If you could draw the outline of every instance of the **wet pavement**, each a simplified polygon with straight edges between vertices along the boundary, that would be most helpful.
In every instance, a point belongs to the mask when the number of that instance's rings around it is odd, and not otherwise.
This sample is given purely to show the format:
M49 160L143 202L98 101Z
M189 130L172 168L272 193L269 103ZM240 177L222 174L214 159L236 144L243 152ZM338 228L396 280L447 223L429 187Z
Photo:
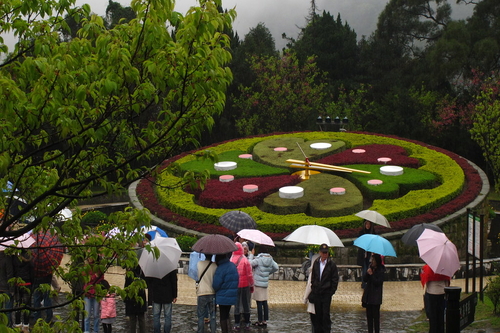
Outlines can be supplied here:
M270 318L267 329L252 327L251 331L258 332L275 332L306 333L311 331L310 320L303 299L306 281L269 280L269 298ZM421 313L423 308L423 289L419 281L408 281L404 282L386 281L384 285L383 303L381 307L381 331L389 333L400 332L408 332L408 327L414 323ZM339 282L339 287L333 298L331 310L332 322L332 332L366 332L365 310L361 306L362 291L360 282ZM178 297L177 302L173 307L173 327L172 332L195 332L197 328L195 282L185 274L178 274ZM113 333L126 333L129 326L122 300L117 299L117 312L118 316L113 328ZM105 278L113 285L123 287L124 281L124 271L118 267L112 267L106 274ZM460 287L465 291L465 279L453 279L450 285ZM66 316L67 307L55 310L55 315L60 315L63 321ZM252 300L251 321L255 322L257 318L255 303ZM148 309L148 332L152 332L152 310ZM62 283L62 292L68 292L69 288ZM471 330L466 332L489 332L491 331ZM60 299L65 299L61 294Z

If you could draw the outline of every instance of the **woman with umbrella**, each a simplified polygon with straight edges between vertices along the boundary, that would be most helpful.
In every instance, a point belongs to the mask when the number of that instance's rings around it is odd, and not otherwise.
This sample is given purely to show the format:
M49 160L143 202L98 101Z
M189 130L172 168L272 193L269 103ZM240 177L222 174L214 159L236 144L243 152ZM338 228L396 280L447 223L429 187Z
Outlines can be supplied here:
M251 299L250 297L254 287L254 282L252 268L248 260L245 256L242 244L238 242L236 245L238 249L234 251L230 261L236 265L239 277L238 290L238 301L236 304L234 312L234 320L235 330L240 329L241 314L243 314L243 319L245 324L245 328L250 329L250 307Z
M382 263L381 255L373 253L371 256L370 265L362 279L366 284L362 298L362 304L366 309L366 315L369 333L380 333L380 308L382 301L385 267Z
M230 322L229 318L231 306L236 304L238 297L238 289L239 277L237 269L234 263L230 262L228 254L218 254L215 259L217 264L217 268L213 278L213 288L215 291L216 304L219 304L220 320L220 324L222 333L230 333Z
M445 275L437 274L433 271L429 265L424 265L422 269L421 278L422 286L426 288L424 298L425 302L424 306L429 320L429 333L435 333L444 332L445 301L445 287L450 286L450 277Z
M370 264L371 254L371 252L368 252L361 248L358 248L357 262L357 266L358 265L362 267L361 275L362 281L362 286L360 286L364 289L366 285L366 283L363 279ZM364 220L362 229L359 234L359 236L361 236L365 234L376 234L375 232L374 223L368 220Z

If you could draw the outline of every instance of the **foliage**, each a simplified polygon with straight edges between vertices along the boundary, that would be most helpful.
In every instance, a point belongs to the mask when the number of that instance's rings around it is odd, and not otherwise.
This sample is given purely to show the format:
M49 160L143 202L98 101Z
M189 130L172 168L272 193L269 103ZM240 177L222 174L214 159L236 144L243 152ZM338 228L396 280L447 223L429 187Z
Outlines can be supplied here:
M493 176L496 191L500 191L500 99L500 82L498 74L484 81L480 92L476 97L473 116L473 124L470 131L473 139L481 148L485 160Z
M236 121L236 126L240 135L244 136L282 131L304 130L309 129L312 122L316 117L317 110L322 108L324 97L324 86L322 82L323 76L314 62L314 58L310 58L301 66L294 54L286 53L281 58L271 57L253 57L251 63L251 68L256 77L250 86L240 86L240 96L234 100L234 107L239 109L239 115Z
M349 84L356 74L358 55L357 37L355 32L347 23L343 23L339 13L336 20L329 12L323 11L322 15L314 14L308 19L307 26L301 29L298 39L291 44L291 50L295 52L301 64L307 63L309 57L314 56L318 67L321 71L325 72L330 83L335 83L342 82L345 86Z
M190 252L192 251L192 247L196 242L198 240L196 237L188 235L178 235L177 237L176 235L176 240L180 247L183 252Z
M374 203L377 210L388 217L394 230L402 230L407 229L417 223L431 222L449 215L464 207L475 199L482 189L482 181L476 170L464 159L448 151L409 140L404 141L399 138L366 134L342 133L309 132L300 133L300 137L309 140L316 140L325 139L325 135L330 138L344 141L350 146L366 145L375 143L399 145L409 152L410 156L418 158L424 166L419 168L436 174L443 184L437 188L429 190L415 191L399 199L393 200L378 200ZM192 227L199 231L201 228L219 233L224 231L218 228L218 218L228 210L221 209L209 209L198 206L193 201L193 196L183 191L165 191L157 187L157 200L153 201L155 207L160 207L165 214L166 220L172 220L171 216L175 216L176 224ZM354 237L358 236L361 219L354 216L348 216L336 218L312 218L303 214L298 214L282 216L267 214L254 206L240 209L253 216L261 230L271 233L276 239L280 239L293 229L305 224L319 224L334 229L339 237ZM207 147L216 152L222 152L228 150L237 150L248 151L246 147L251 147L264 140L263 136L259 136L238 140L233 140ZM186 152L164 162L164 167L175 161L181 163L195 159L191 152ZM160 175L158 181L163 187L179 181L175 176ZM281 137L299 137L298 133L267 135L265 139L273 139ZM212 228L204 224L214 224ZM148 201L143 204L149 207ZM466 182L464 187L464 173Z
M107 220L107 216L108 215L103 212L99 211L88 211L90 212L86 212L82 217L82 221L81 219L82 224L89 226L97 226L98 224L105 223Z
M10 53L0 38L0 187L7 190L9 181L15 190L0 198L0 209L9 212L0 219L0 236L13 238L31 231L57 234L70 253L72 261L66 271L61 267L57 274L68 282L87 275L90 270L105 272L115 261L118 252L122 266L129 268L137 266L137 258L132 248L143 236L133 231L150 221L146 212L129 209L108 216L108 227L117 227L119 232L114 236L86 234L80 225L82 217L78 211L72 219L62 222L56 220L57 214L65 207L71 207L80 199L109 194L122 193L130 183L151 173L160 161L186 147L196 145L202 131L213 126L213 117L222 111L225 100L225 91L232 78L228 65L230 59L229 38L221 32L232 24L235 11L219 12L220 0L203 0L184 15L173 11L173 0L133 0L130 6L136 17L106 30L103 18L92 14L89 5L73 8L75 1L9 1L0 4L0 34L13 33L18 41ZM63 17L66 12L82 25L75 39L60 41L60 31L70 29ZM10 210L16 195L27 202L19 211ZM25 217L32 217L32 222L16 230L8 230ZM73 319L63 322L71 327ZM67 301L75 306L74 298ZM70 265L77 262L90 264ZM104 189L94 192L94 188Z
M214 179L209 181L203 191L197 197L197 203L201 206L209 208L217 208L232 209L251 206L257 206L261 204L264 198L277 191L284 186L292 186L297 184L301 181L297 176L287 175L273 176L236 179L230 182L223 182ZM247 193L243 191L243 186L248 184L257 185L258 191Z

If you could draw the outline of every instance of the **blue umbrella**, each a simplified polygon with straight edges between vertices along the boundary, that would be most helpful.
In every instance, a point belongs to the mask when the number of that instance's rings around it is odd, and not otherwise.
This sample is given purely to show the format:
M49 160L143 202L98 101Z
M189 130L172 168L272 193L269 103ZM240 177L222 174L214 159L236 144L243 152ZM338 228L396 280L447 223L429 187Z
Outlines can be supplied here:
M363 249L368 252L372 252L384 256L388 256L397 257L396 253L391 243L386 239L378 235L370 234L364 234L356 239L354 242L354 245Z
M163 230L160 228L156 226L152 226L148 228L144 227L143 226L143 230L146 231L145 233L151 236L151 240L156 239L154 238L158 235L161 237L168 237L167 233Z

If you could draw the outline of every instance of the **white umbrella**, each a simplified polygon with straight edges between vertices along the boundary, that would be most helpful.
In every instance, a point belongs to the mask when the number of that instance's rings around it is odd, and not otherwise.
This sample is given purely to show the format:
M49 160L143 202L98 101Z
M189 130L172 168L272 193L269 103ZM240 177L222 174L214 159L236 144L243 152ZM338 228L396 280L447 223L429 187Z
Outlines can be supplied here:
M364 210L354 214L357 216L372 222L376 224L391 228L391 227L387 219L383 215L376 211L372 210Z
M320 245L324 243L329 246L340 247L345 247L337 235L330 229L321 226L315 225L307 225L298 228L289 235L282 240L296 242L306 244Z
M266 234L259 230L255 229L243 229L236 233L236 234L242 238L258 244L273 246L274 247L275 245L272 239Z
M177 269L179 260L182 252L175 238L170 238L158 237L150 242L151 247L154 247L158 249L160 254L158 258L155 258L153 252L150 252L145 249L143 250L139 260L139 264L146 277L153 277L161 279L167 274Z

